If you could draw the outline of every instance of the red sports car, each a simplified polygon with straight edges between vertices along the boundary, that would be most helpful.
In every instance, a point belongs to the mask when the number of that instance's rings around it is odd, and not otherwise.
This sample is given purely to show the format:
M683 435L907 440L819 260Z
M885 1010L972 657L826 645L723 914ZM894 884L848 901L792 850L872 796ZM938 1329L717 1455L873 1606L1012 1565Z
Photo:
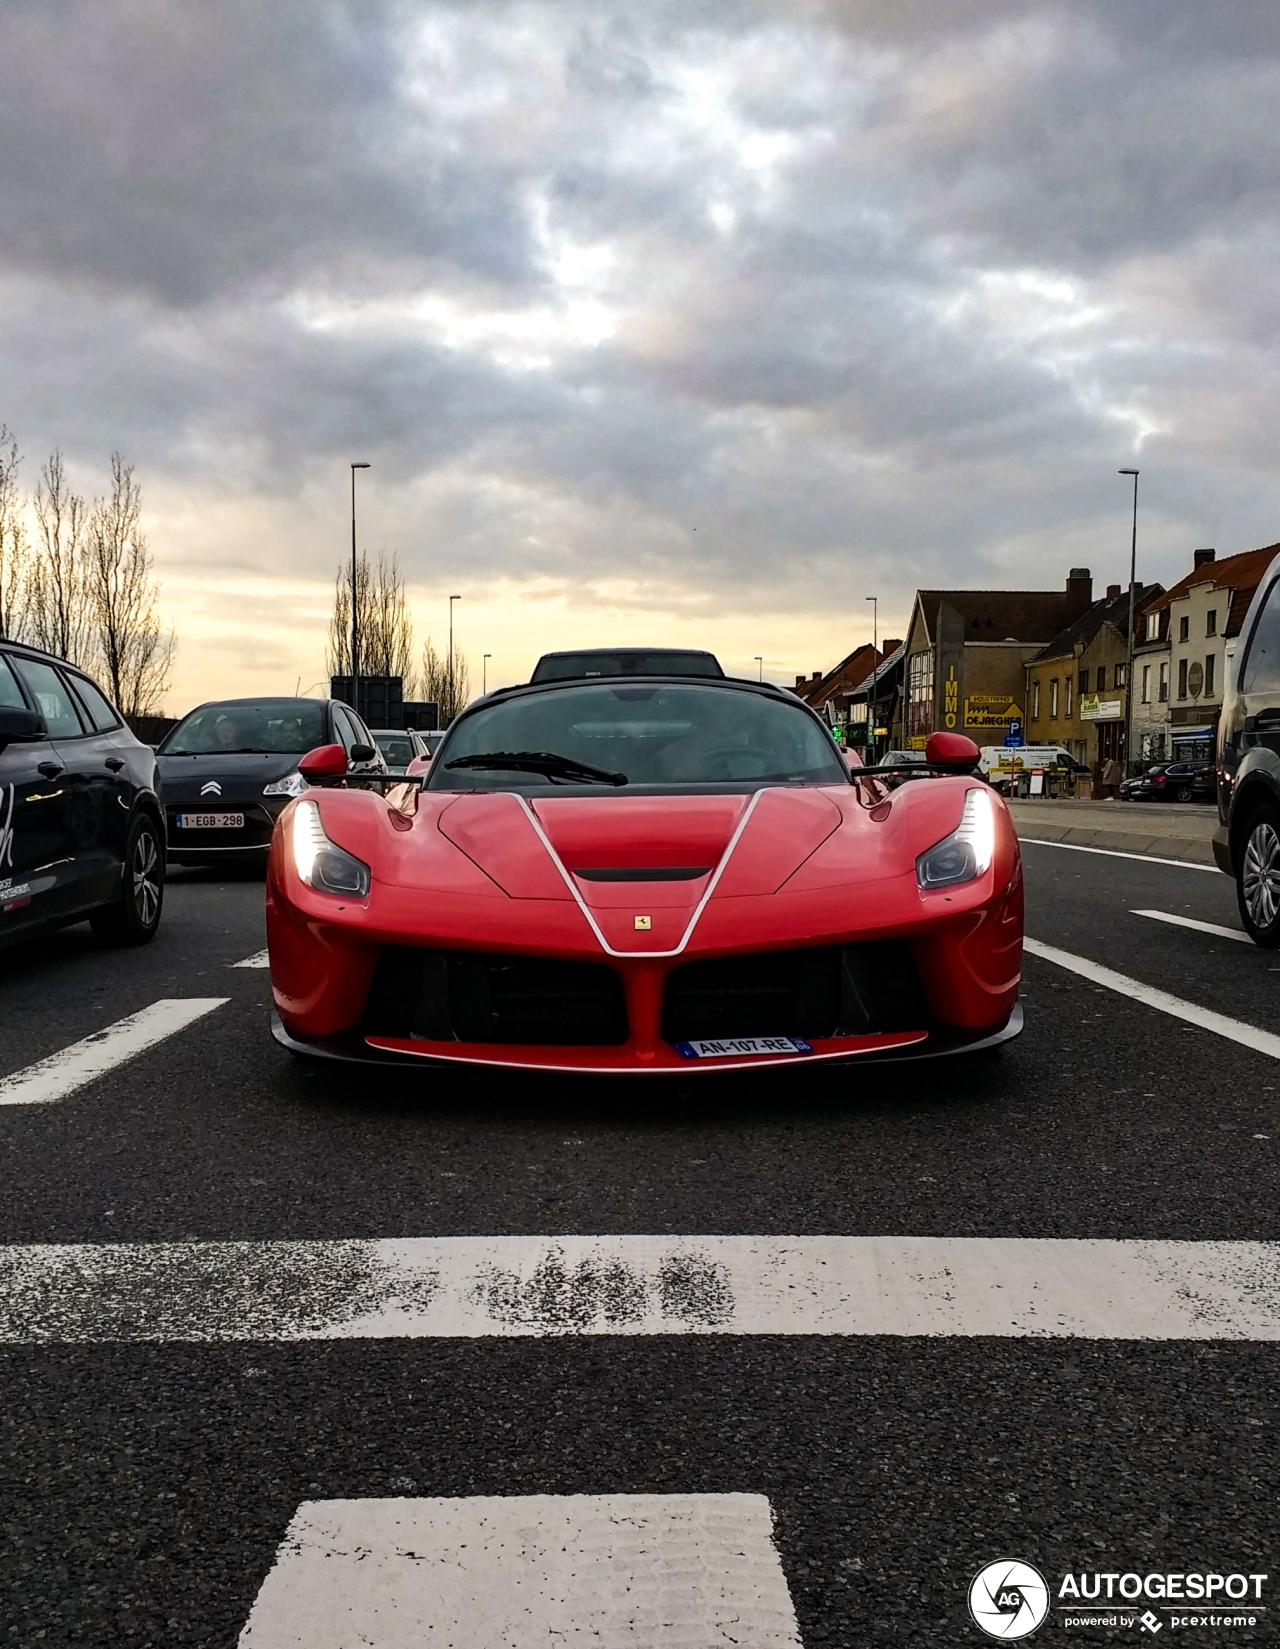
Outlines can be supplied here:
M300 766L313 785L280 815L268 860L267 920L277 1039L298 1054L597 1073L670 1073L974 1050L1017 1035L1024 896L1017 839L1004 803L972 771L978 749L957 735L935 735L927 752L932 779L888 791L882 770L849 769L820 718L787 691L749 681L625 677L528 684L485 696L457 718L423 778L346 784L342 747L315 750Z

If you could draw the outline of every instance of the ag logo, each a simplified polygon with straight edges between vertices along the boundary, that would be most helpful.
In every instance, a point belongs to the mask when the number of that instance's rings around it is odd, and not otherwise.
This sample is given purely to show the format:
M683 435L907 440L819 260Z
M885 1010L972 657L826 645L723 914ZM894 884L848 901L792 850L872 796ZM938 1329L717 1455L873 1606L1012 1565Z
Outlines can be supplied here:
M1033 1566L1019 1560L1003 1560L986 1566L973 1578L968 1599L971 1616L977 1626L989 1636L1008 1641L1020 1639L1035 1631L1045 1621L1049 1608L1049 1592L1045 1580Z

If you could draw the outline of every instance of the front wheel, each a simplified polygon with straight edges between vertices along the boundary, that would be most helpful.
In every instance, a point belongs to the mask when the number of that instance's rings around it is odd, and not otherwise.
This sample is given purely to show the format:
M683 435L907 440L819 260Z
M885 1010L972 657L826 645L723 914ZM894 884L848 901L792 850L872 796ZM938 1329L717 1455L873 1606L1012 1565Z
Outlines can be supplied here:
M112 903L92 913L89 919L94 934L102 942L114 945L140 945L150 941L158 930L163 900L164 860L157 826L149 816L141 815L134 822L128 835L120 892Z
M1280 808L1270 802L1251 816L1247 823L1237 874L1237 890L1239 910L1244 927L1256 943L1267 948L1280 947Z

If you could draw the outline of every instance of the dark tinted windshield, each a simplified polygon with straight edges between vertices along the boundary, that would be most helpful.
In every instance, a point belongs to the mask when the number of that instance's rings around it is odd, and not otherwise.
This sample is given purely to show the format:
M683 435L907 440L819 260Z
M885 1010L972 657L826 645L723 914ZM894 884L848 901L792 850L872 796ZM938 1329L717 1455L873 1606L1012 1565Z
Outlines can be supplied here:
M378 732L373 735L378 748L389 763L400 765L405 765L415 757L416 748L412 740L404 734Z
M634 652L599 650L544 655L535 668L531 680L536 683L545 681L635 675L658 676L697 676L723 679L724 672L713 655L706 652L674 650L647 650Z
M672 683L628 684L577 685L523 696L482 708L458 723L431 770L431 789L542 789L557 783L554 776L506 769L484 770L449 767L457 759L487 753L546 752L613 773L625 774L630 784L663 785L772 782L848 783L848 771L829 737L804 709L751 692Z
M160 747L161 755L227 754L249 750L301 755L329 741L325 704L306 700L266 700L211 703L199 707L178 725Z

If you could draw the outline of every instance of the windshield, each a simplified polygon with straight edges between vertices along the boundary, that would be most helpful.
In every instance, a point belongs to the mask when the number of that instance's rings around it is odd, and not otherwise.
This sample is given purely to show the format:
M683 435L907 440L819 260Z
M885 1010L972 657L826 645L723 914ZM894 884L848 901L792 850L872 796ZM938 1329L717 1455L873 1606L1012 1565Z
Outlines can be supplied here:
M416 750L412 740L403 734L376 733L374 737L379 750L389 763L405 765L415 757Z
M725 690L689 684L623 684L571 686L515 698L480 709L457 724L431 771L430 789L538 790L583 779L544 763L544 771L450 766L451 762L493 753L549 755L626 778L628 785L659 785L802 782L827 784L848 783L848 771L827 734L803 709L747 690Z
M267 700L259 702L239 701L206 704L191 712L160 747L161 755L229 754L244 751L301 755L327 742L327 717L324 703L312 700Z

